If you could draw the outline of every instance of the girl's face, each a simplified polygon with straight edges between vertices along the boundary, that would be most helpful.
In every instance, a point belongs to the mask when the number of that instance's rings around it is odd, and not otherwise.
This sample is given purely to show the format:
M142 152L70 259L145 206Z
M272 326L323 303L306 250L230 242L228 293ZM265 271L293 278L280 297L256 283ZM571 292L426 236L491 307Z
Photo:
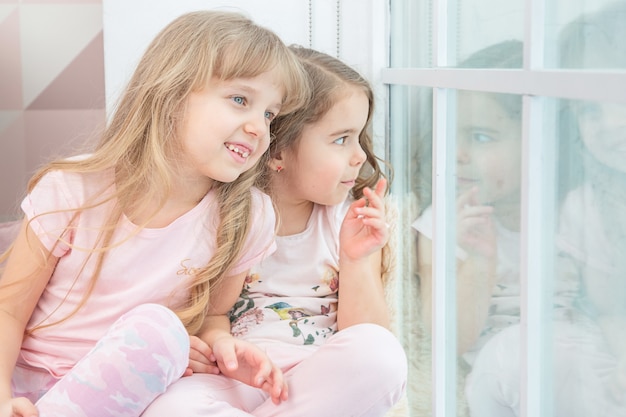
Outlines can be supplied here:
M369 107L367 96L360 90L350 87L318 122L305 127L295 149L289 149L282 154L285 170L277 174L284 188L280 198L295 201L310 201L318 204L333 205L343 202L354 185L366 156L359 142L359 135L366 124Z
M576 109L578 117L578 122L582 140L588 151L600 162L614 169L624 172L626 172L626 106L621 104L585 102L577 105Z
M519 120L511 117L500 103L491 95L482 93L459 91L457 98L458 105L457 148L457 185L459 194L473 187L478 189L478 201L473 204L480 205L488 204L496 206L500 203L519 203L521 179L521 126Z
M180 137L184 151L184 171L188 180L208 184L215 180L222 182L232 182L244 172L252 168L269 146L270 123L280 109L284 91L276 74L270 71L251 78L238 78L225 81L213 78L203 90L191 93L188 99L186 113L182 126Z

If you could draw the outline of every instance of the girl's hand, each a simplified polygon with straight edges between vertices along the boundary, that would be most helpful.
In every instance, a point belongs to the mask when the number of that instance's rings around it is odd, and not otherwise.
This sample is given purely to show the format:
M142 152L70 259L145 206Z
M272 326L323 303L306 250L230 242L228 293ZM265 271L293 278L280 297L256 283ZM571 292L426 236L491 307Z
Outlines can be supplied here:
M381 249L387 242L389 238L389 227L385 219L385 207L383 199L386 186L386 180L381 178L378 182L374 191L369 188L363 189L364 197L352 203L341 226L340 237L340 256L344 256L351 260L355 260L366 257L376 251Z
M221 337L213 343L213 355L222 374L251 386L259 388L268 393L275 404L279 404L287 399L288 395L287 385L282 372L259 347L249 342L232 337Z
M196 336L190 336L190 343L189 364L183 376L189 376L195 373L200 373L219 374L220 372L213 356L211 348L203 340Z
M475 254L487 257L495 257L497 252L495 227L492 219L493 207L485 205L480 205L476 197L479 190L474 187L459 195L457 199L457 235L458 245L470 254Z
M24 397L20 397L16 398L13 398L0 404L0 417L38 417L39 415L38 411L34 404L31 401Z

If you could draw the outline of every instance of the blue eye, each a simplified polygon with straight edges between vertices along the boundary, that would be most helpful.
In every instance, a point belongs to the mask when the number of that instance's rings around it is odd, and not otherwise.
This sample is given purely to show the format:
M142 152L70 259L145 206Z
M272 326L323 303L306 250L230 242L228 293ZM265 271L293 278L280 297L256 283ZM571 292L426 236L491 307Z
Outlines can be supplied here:
M265 112L265 117L270 121L274 120L274 119L276 116L276 114L272 112L268 111Z
M335 143L339 145L344 145L347 139L347 137L345 136L343 137L341 137L333 141L333 143Z
M493 137L483 133L477 132L473 133L472 134L472 139L474 142L483 143L487 143L495 141Z
M242 105L245 104L245 98L241 96L233 96L232 99L235 103Z

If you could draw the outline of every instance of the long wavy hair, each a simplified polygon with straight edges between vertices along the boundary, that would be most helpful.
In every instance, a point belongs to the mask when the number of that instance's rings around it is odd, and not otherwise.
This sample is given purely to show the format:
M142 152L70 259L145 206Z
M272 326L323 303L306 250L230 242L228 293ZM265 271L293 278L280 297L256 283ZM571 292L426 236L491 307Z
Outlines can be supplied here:
M103 222L96 248L88 248L91 256L97 256L96 272L91 279L90 288L79 306L65 320L75 314L88 299L96 283L109 249L121 243L112 241L112 236L123 215L133 218L136 213L151 213L148 219L137 227L137 233L162 209L171 192L182 149L178 136L179 127L185 115L187 99L191 92L202 90L213 77L222 80L254 77L268 71L276 71L285 91L281 113L289 113L303 105L308 95L308 84L301 64L275 33L256 24L245 16L233 12L217 11L197 11L182 15L173 21L158 34L146 50L95 150L84 159L61 159L47 164L34 175L28 185L28 191L32 190L44 175L55 170L88 174L114 172L112 183L103 185L105 189L115 188L113 192L72 210L75 219L81 212L112 201L114 208ZM216 252L205 267L193 278L187 303L176 312L191 335L200 329L209 306L210 289L219 284L238 260L249 229L251 202L251 188L266 160L266 154L255 166L230 183L215 182L213 186L218 200L220 219L216 237Z
M301 62L308 76L310 95L306 104L298 110L286 115L279 115L272 123L273 138L269 148L269 156L272 157L287 149L295 149L301 139L304 128L320 121L339 99L345 95L349 88L357 88L365 94L368 100L368 113L365 125L359 135L359 142L366 156L365 160L355 184L351 191L351 196L356 199L363 197L363 189L367 187L374 188L379 179L387 177L381 166L385 166L389 173L387 193L391 182L392 169L389 163L375 154L371 131L371 123L374 110L374 94L370 84L361 74L340 60L322 52L296 45L289 47ZM271 196L272 192L269 179L272 174L271 170L267 164L264 174L258 178L257 186L263 190ZM388 243L383 249L382 274L385 281L391 267L391 248ZM277 212L280 222L280 211Z
M371 123L374 110L374 95L370 84L361 74L340 60L322 52L293 44L290 49L300 60L308 76L310 95L306 104L298 110L287 115L279 115L272 123L273 140L270 144L269 157L277 155L283 150L296 148L306 126L317 123L347 91L349 87L355 87L365 94L369 103L366 123L359 135L359 142L366 155L366 159L350 195L356 199L361 198L365 187L373 188L379 179L386 176L381 168L381 164L386 166L391 174L391 168L387 162L375 155L373 142L371 134ZM271 195L268 178L271 173L268 168L258 185Z

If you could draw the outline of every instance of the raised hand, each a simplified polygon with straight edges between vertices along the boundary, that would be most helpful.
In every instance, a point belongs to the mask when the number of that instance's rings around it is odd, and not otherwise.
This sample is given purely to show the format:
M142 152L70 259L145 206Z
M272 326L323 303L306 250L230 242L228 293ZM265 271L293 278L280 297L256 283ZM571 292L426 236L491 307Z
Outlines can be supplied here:
M386 179L380 179L377 184L375 190L368 188L363 189L364 197L352 203L341 226L340 237L340 244L341 256L345 256L352 260L363 258L380 249L385 245L389 238L389 228L386 222L385 215L385 207L383 199L386 186Z
M213 345L213 356L222 374L251 386L259 388L268 393L275 404L287 400L288 394L287 386L282 372L259 347L247 341L232 337L223 337L216 340Z
M497 254L495 226L492 219L493 207L486 205L480 205L477 199L478 189L474 187L460 194L457 199L457 235L458 245L470 254L475 254L487 257L493 257Z

